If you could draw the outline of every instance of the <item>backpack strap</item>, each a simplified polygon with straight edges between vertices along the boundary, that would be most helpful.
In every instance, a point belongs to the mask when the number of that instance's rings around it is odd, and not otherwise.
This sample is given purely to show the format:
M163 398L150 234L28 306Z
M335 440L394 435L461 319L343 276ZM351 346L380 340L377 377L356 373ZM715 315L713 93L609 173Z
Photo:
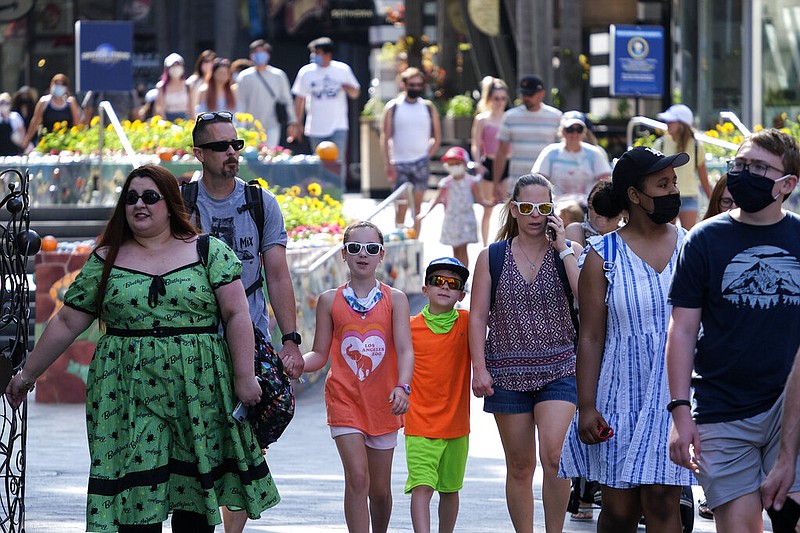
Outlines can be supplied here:
M488 248L489 260L489 269L491 280L491 296L490 309L493 307L499 279L503 269L503 263L508 241L504 240L490 244Z
M195 224L196 228L202 231L199 210L196 209L199 183L196 181L186 183L182 184L180 188L184 203L185 209L187 216L191 219L193 212L195 216Z
M208 266L208 261L210 244L210 239L209 234L201 234L197 240L197 247L201 263L206 267Z
M262 188L258 183L257 179L249 181L245 188L245 204L237 209L238 213L248 210L256 225L258 236L258 250L259 258L261 253L262 237L265 220L265 215L262 192ZM260 272L257 280L246 289L246 295L249 296L257 291L257 289L263 285L263 277Z
M568 300L569 308L572 321L577 335L579 328L579 320L577 311L574 304L574 295L571 288L563 260L553 247L552 251L557 272ZM572 242L567 239L566 244L570 249L572 246Z

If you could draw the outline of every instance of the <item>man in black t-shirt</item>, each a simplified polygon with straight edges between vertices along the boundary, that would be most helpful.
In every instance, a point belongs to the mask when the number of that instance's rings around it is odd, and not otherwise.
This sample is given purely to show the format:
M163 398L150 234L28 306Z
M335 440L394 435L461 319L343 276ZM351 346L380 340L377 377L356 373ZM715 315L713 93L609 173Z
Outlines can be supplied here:
M719 531L762 532L762 505L758 487L777 459L783 392L800 340L800 217L782 209L782 203L796 187L800 170L800 149L795 139L773 128L755 133L741 145L734 160L729 163L728 188L738 208L716 216L694 228L683 243L669 298L673 306L666 351L669 386L672 400L665 408L672 412L673 426L670 441L670 458L676 463L693 470L703 485ZM800 497L800 479L790 491ZM694 388L693 404L689 401L690 385Z

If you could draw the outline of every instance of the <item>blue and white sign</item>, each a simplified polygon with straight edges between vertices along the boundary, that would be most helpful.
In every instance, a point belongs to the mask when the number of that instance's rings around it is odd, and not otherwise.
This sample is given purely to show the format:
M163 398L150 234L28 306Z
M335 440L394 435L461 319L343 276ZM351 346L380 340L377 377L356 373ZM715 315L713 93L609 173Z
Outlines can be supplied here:
M664 28L660 26L632 26L610 25L610 57L611 79L610 92L611 96L654 97L664 97L664 49L665 45Z
M133 23L129 21L77 21L75 25L76 85L76 91L130 91L132 87Z

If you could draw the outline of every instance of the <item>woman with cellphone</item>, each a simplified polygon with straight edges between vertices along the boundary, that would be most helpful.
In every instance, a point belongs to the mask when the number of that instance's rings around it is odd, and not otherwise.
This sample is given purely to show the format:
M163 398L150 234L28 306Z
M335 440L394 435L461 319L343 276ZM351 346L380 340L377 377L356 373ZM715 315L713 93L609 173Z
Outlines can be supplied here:
M537 429L539 454L544 472L542 493L545 515L545 528L548 533L562 532L570 488L569 480L558 479L557 472L564 437L576 409L575 362L576 327L570 310L572 294L577 292L578 268L576 257L581 248L566 241L563 221L556 215L551 184L543 175L527 174L517 180L510 199L504 207L504 221L496 242L479 254L473 279L469 331L473 368L473 392L484 399L484 411L493 413L500 433L506 460L506 490L507 506L515 531L533 533L533 502L532 481L536 465Z
M672 416L664 407L669 401L664 354L671 308L667 300L669 286L685 231L671 224L679 212L681 200L674 168L688 163L688 154L680 153L668 157L650 148L638 147L623 154L612 172L612 192L619 211L627 210L630 218L624 227L606 234L589 238L579 278L581 328L577 357L578 415L571 426L562 450L559 476L567 478L582 477L600 482L602 503L596 530L601 533L635 532L644 513L648 531L681 531L680 500L681 486L693 483L692 473L670 462L667 445Z

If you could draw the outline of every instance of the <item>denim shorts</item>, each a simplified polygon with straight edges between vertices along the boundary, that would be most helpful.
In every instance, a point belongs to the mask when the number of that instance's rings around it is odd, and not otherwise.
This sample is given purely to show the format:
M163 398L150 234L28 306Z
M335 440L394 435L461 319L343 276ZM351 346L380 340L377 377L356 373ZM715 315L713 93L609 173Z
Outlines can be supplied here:
M489 413L510 414L532 413L536 404L545 401L557 400L570 402L577 405L576 376L570 376L551 382L542 389L534 391L512 391L495 386L493 388L493 394L484 398L484 411Z

